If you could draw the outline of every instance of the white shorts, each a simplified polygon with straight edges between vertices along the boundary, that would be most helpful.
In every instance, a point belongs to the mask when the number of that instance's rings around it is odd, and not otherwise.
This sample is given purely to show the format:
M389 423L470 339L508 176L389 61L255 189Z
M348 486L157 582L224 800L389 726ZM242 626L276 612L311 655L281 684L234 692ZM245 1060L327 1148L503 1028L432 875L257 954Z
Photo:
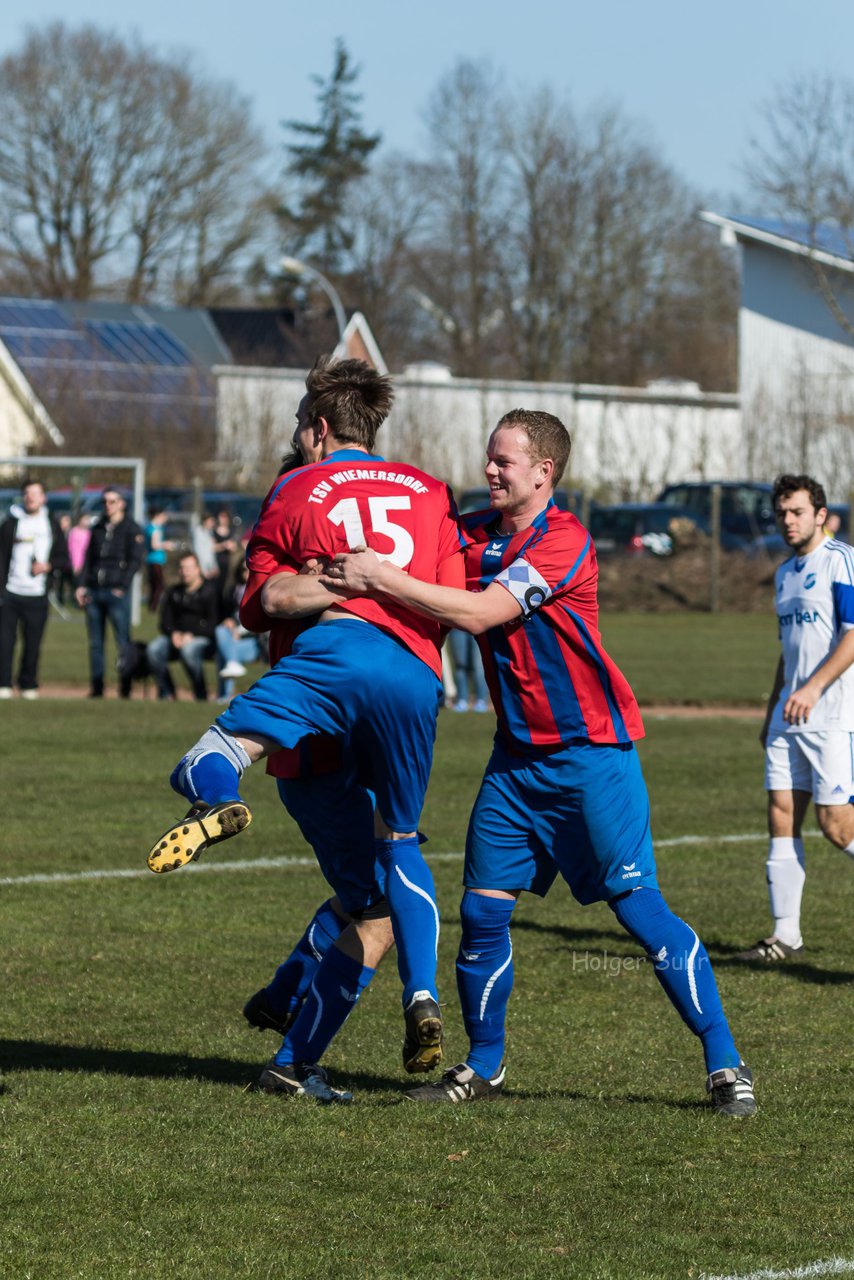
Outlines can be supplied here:
M854 794L854 734L839 731L779 733L768 739L766 750L765 790L797 790L810 793L815 803L830 806L848 804Z

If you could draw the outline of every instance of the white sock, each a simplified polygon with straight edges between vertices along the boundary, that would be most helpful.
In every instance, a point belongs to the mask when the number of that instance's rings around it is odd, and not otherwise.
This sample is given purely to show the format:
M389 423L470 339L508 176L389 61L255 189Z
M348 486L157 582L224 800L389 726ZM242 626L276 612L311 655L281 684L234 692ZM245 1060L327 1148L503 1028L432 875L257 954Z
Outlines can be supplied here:
M800 926L801 902L805 877L805 858L802 838L772 837L769 842L769 851L766 867L771 913L774 921L773 934L781 941L794 948L802 945Z

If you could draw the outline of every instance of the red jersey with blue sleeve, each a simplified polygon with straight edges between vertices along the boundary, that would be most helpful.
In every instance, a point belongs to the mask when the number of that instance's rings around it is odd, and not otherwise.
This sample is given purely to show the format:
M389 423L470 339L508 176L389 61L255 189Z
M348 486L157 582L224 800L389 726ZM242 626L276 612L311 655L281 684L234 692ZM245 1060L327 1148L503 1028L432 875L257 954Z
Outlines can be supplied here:
M247 562L251 573L265 578L282 570L296 572L308 559L330 559L363 543L420 580L463 588L465 581L463 540L453 499L447 484L416 468L348 447L279 478L268 495L247 547ZM397 638L440 677L442 632L439 624L418 616L394 601L341 598L336 605Z
M497 581L519 601L522 611L518 618L478 636L487 680L502 736L510 747L554 749L578 740L607 744L627 743L644 736L640 711L628 682L604 650L598 629L597 562L591 537L575 516L551 503L526 530L509 535L499 534L500 518L492 510L462 517L470 542L466 552L467 589L478 592Z

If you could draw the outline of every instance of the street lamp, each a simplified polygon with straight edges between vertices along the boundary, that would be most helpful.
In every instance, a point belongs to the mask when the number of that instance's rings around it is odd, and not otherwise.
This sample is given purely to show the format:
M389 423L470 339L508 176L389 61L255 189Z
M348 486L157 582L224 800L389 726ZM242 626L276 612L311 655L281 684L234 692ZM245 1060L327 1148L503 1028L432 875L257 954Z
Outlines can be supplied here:
M291 256L285 256L280 261L280 270L289 275L315 282L327 296L333 308L338 328L339 341L334 353L337 358L346 354L345 332L347 321L343 306L339 295L332 283L321 272L299 259Z

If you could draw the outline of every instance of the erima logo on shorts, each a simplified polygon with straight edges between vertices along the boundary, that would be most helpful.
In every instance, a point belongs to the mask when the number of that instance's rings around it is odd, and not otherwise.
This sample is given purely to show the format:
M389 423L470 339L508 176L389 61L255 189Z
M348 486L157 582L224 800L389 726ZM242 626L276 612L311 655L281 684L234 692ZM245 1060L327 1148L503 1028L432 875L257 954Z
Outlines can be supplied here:
M636 865L636 861L631 864L623 864L624 873L621 878L623 879L638 878L641 876L641 872L635 869Z

